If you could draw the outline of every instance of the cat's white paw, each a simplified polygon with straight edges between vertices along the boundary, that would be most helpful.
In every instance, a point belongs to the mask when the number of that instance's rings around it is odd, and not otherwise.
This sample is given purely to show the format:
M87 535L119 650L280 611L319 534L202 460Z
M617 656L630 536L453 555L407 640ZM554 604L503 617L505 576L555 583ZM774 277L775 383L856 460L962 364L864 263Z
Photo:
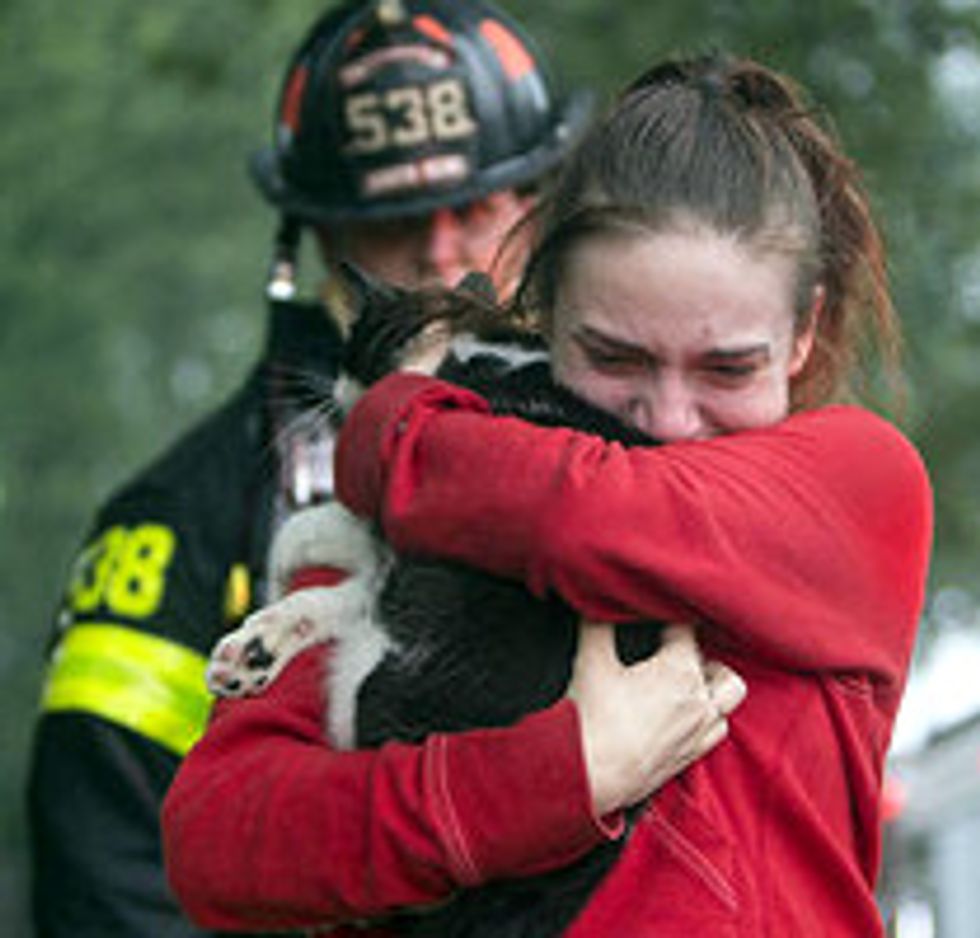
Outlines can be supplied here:
M206 673L207 686L216 696L231 697L249 696L263 690L296 655L312 645L332 637L331 626L332 588L311 588L293 594L250 615L239 628L222 638L212 653Z

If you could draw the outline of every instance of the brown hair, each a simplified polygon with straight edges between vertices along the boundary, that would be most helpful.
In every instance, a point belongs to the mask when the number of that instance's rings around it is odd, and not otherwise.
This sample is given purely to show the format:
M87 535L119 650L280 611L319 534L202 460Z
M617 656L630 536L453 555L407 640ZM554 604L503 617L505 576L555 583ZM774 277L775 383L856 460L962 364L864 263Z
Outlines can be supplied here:
M817 286L825 293L813 353L792 387L793 408L810 407L862 393L876 363L892 389L899 388L900 329L889 295L882 242L853 162L845 156L831 129L818 120L792 81L755 62L714 54L656 65L631 84L575 151L533 216L534 245L517 298L519 308L538 310L546 328L554 312L556 293L572 248L589 235L611 231L658 232L686 223L707 227L760 251L789 251L797 257L796 309L798 329L806 324Z

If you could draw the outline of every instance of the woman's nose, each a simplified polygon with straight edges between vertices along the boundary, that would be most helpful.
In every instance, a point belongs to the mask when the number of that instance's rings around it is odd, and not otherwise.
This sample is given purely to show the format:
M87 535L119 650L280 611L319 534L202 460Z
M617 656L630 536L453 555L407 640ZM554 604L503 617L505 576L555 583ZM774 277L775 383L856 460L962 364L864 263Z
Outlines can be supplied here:
M666 443L699 438L704 434L704 425L695 395L687 388L681 379L669 377L663 377L636 391L630 399L627 408L629 422L658 441Z

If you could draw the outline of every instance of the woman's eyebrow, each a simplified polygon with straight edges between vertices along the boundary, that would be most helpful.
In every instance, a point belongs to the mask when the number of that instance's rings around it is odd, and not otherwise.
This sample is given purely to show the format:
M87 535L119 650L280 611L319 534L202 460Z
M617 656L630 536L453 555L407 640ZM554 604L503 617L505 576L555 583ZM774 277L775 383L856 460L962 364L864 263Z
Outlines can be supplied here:
M649 356L649 351L642 345L609 335L588 325L581 325L573 331L576 338L585 340L594 344L600 344L614 350L632 354Z
M705 357L713 360L726 361L733 360L756 359L767 361L771 358L772 352L770 344L765 342L761 342L750 345L710 349L705 352Z

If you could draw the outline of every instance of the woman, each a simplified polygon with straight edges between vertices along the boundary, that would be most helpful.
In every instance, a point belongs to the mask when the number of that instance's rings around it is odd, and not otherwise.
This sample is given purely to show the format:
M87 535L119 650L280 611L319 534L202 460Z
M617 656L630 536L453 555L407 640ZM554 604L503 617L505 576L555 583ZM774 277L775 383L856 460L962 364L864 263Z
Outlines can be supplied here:
M359 514L378 517L396 549L460 560L525 582L535 593L557 592L585 615L601 622L643 618L698 621L701 646L745 676L750 692L724 744L655 792L620 859L567 934L882 936L873 893L880 852L878 805L882 765L909 660L924 589L931 525L929 486L917 453L893 427L863 408L841 404L862 372L856 353L869 341L888 357L898 342L880 243L853 169L786 80L753 63L711 57L659 66L634 83L574 156L541 211L521 298L538 312L551 343L556 376L583 396L629 420L667 445L630 451L572 431L549 430L490 415L477 396L416 374L381 381L356 407L341 438L337 466L340 497ZM581 808L581 775L554 778L545 846L532 863L518 832L481 816L479 804L458 805L450 822L494 862L470 864L461 884L538 869L583 847L566 822ZM172 797L168 827L185 900L198 912L220 908L216 860L193 862L190 811L218 800L188 791L209 772L233 770L212 749ZM573 687L590 784L610 762L594 748L609 740L594 724L632 730L643 721L602 712L616 681ZM591 800L600 813L636 801L652 790L613 784L611 801ZM557 764L580 740L569 732L547 754ZM521 828L536 825L542 805L529 815L520 789ZM291 898L313 903L316 884L307 881ZM400 848L410 856L419 841L406 829ZM186 881L199 873L213 878L196 893ZM310 863L321 868L326 859L311 846Z

